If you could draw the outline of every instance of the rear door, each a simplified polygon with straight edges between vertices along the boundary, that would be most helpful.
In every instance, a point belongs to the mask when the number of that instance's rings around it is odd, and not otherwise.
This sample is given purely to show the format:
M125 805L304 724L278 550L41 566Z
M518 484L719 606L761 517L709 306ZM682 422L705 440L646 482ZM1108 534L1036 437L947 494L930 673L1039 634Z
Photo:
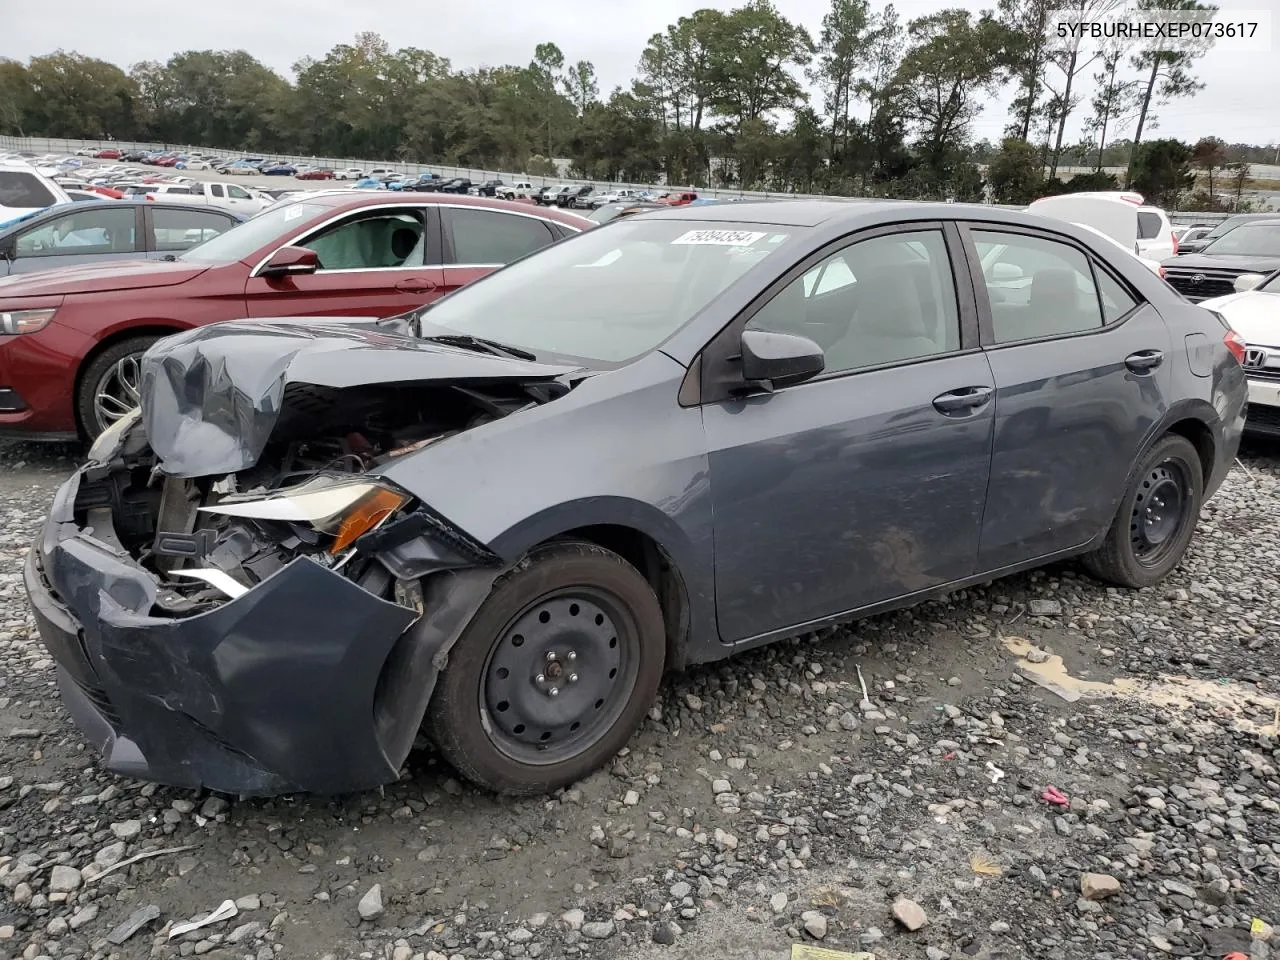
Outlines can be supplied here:
M444 293L451 292L510 262L548 246L562 237L546 220L535 216L471 206L441 204L444 229Z
M441 266L441 231L439 218L433 207L407 204L362 209L322 225L292 243L316 251L322 266L315 274L264 278L260 273L269 256L256 265L246 285L246 298L249 316L341 316L384 317L413 309L438 299L444 286L444 271Z
M139 206L143 209L145 220L145 233L146 255L147 259L161 259L179 254L234 227L239 221L232 215L215 207L204 209L191 209L186 207L154 205Z
M1086 247L1063 235L1006 225L971 223L963 227L975 281L982 341L995 378L995 433L990 486L982 532L978 567L986 572L1064 552L1087 542L1110 526L1131 467L1151 427L1165 413L1173 357L1170 336L1158 312Z

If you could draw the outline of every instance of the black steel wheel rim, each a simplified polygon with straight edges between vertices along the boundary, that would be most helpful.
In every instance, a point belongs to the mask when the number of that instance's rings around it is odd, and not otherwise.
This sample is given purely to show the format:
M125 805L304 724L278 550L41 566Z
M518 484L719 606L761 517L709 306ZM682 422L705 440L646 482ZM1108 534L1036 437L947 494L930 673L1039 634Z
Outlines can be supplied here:
M1130 532L1133 555L1138 562L1147 566L1155 566L1164 561L1175 548L1190 518L1191 487L1183 464L1172 460L1167 460L1151 468L1141 480L1131 513Z
M496 747L512 760L545 766L571 759L598 742L616 722L634 692L639 666L639 633L632 616L612 593L596 588L575 587L553 592L526 606L507 623L489 655L481 678L480 701L486 732Z

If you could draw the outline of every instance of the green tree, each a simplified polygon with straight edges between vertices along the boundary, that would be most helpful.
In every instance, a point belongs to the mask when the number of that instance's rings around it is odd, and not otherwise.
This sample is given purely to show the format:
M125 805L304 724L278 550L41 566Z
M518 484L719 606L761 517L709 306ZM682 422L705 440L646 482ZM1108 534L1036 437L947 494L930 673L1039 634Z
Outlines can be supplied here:
M31 58L26 70L30 93L25 112L25 125L47 136L132 139L137 130L135 107L138 91L136 83L117 66L101 60L59 50L52 54Z
M873 25L870 17L868 0L832 0L831 8L824 17L817 49L817 61L808 76L819 86L823 96L823 106L830 123L827 153L834 159L848 149L851 129L851 108L858 95L858 79L864 68L873 37Z
M581 59L567 72L561 81L565 94L574 105L579 115L584 115L590 105L599 100L599 88L594 67L590 62Z
M13 134L24 136L24 122L31 109L31 101L34 95L26 67L20 62L10 59L0 58L0 133Z
M1027 141L1013 137L1007 137L1002 142L1000 149L990 159L987 170L987 180L991 187L993 198L996 202L1010 204L1028 204L1039 196L1044 178L1043 166L1038 149Z
M1016 93L1012 106L1012 118L1008 129L1010 135L1023 141L1030 141L1034 121L1043 116L1045 73L1052 57L1048 37L1048 26L1051 15L1061 7L1065 0L998 0L999 20L1006 29L1007 44L1004 51L1005 61L1016 86Z
M1050 62L1062 73L1062 87L1059 91L1051 85L1046 85L1051 94L1051 109L1047 118L1053 144L1049 152L1049 178L1055 178L1061 157L1067 120L1082 100L1077 82L1080 75L1100 57L1100 49L1088 44L1079 36L1073 36L1062 42L1051 45ZM1092 23L1123 6L1124 0L1064 0L1059 12L1069 13L1079 22Z
M1192 153L1189 146L1175 139L1163 139L1141 143L1135 148L1131 168L1133 172L1132 186L1146 197L1147 201L1170 209L1177 209L1180 195L1194 186L1195 178L1190 165Z
M1097 149L1095 170L1102 170L1108 134L1124 128L1132 119L1132 111L1136 104L1137 82L1124 76L1120 71L1124 55L1124 47L1118 43L1105 44L1100 53L1100 69L1094 74L1095 92L1091 101L1092 112L1084 125L1085 132L1097 138Z
M1202 138L1191 148L1191 166L1205 173L1207 177L1208 199L1211 209L1215 204L1214 174L1228 163L1226 145L1220 138L1210 136Z
M950 9L911 21L907 28L910 44L900 64L894 82L895 99L903 117L915 126L922 160L939 183L949 179L950 167L968 138L969 124L981 107L984 97L995 92L1003 81L1002 52L1007 30L987 15L974 21L966 9Z
M1133 140L1135 145L1141 142L1148 123L1153 118L1152 109L1176 100L1192 96L1205 86L1193 73L1194 63L1210 49L1212 38L1189 44L1171 44L1156 37L1131 59L1131 63L1142 75L1138 88L1138 116ZM1138 11L1171 9L1186 12L1196 12L1207 19L1217 12L1218 7L1195 0L1137 0ZM1136 172L1131 162L1130 171L1131 178Z

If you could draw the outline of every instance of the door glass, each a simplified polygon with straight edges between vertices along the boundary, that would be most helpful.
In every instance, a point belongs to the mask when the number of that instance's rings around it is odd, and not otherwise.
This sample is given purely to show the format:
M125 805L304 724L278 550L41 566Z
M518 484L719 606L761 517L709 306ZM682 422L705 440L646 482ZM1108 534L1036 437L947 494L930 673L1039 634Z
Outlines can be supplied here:
M152 210L155 239L155 249L159 251L182 251L222 233L235 225L231 219L216 213L203 211L173 210L158 207Z
M972 234L990 302L995 343L1005 343L1074 333L1100 328L1103 321L1092 273L1085 255L1074 247L1056 241L1020 234L974 230Z
M314 250L319 257L321 270L383 269L418 267L424 264L425 231L421 217L411 212L401 210L347 220L329 227L307 239L299 241L299 245Z
M223 198L224 196L222 184L209 184L209 189L212 196L219 198Z
M959 348L958 309L953 275L944 238L940 231L932 230L888 235L854 243L822 261L781 291L746 324L747 328L799 334L813 339L823 348L826 358L825 372L834 373L941 354Z
M42 208L55 204L58 199L37 174L31 172L3 170L0 174L0 209L9 208Z
M503 265L551 244L555 238L542 220L476 208L478 209L451 209L449 213L452 224L455 263L461 265Z
M130 206L117 209L103 208L71 213L20 235L16 242L17 256L24 257L121 253L134 252L135 210Z
M1121 284L1102 270L1095 270L1102 299L1104 321L1109 324L1116 321L1128 313L1138 304L1133 297Z
M249 199L251 198L249 193L243 189L235 185L228 185L226 189L229 197L235 199Z

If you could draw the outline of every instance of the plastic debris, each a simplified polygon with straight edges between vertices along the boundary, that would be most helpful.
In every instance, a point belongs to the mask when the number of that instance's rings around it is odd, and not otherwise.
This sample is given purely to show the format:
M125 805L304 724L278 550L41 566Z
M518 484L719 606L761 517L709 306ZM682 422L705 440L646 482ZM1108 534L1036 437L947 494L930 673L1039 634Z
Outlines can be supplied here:
M147 905L136 910L124 921L106 935L106 939L111 943L117 946L122 945L144 927L158 919L162 913L157 905Z
M1054 786L1048 785L1041 795L1041 799L1052 805L1063 807L1069 806L1070 802L1069 798Z
M168 934L169 940L186 933L220 922L227 920L237 915L238 910L233 899L227 899L222 902L219 907L205 917L201 919L175 925L171 928Z
M1000 865L983 852L976 852L970 856L970 865L973 872L985 876L1001 876L1003 871Z
M1005 772L1001 769L995 766L993 762L987 760L986 767L988 771L988 777L993 784L998 784L999 781L1005 777Z
M185 852L196 849L196 845L187 845L177 847L165 848L143 852L123 860L92 876L85 879L86 884L96 882L108 874L142 860L169 854Z
M876 960L875 955L869 952L862 951L854 953L797 943L792 945L790 960Z

